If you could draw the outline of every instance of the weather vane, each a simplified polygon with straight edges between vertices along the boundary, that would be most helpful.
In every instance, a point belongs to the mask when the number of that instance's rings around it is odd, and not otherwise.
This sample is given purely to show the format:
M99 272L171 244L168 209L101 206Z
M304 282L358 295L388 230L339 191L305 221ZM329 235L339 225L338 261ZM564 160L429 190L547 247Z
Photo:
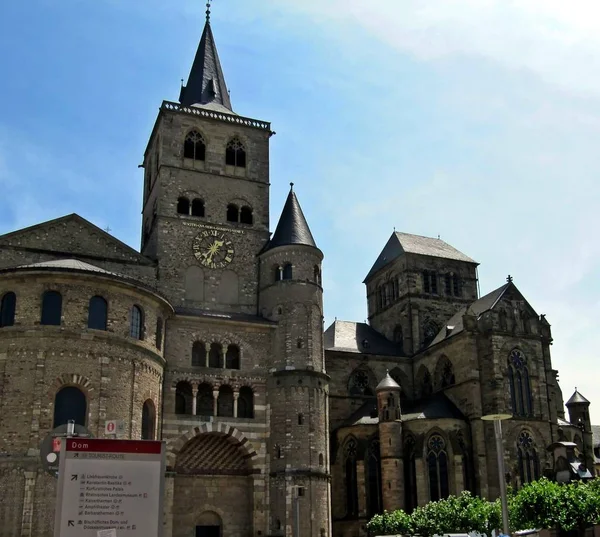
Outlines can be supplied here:
M207 6L206 15L206 21L209 22L210 22L211 6L211 1L213 0L207 0L206 8Z

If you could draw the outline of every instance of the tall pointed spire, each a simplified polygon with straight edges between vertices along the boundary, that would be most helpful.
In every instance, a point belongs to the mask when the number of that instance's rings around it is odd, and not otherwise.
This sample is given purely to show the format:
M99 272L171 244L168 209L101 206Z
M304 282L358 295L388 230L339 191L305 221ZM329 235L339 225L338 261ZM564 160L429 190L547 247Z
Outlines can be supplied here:
M290 183L291 188L275 231L271 239L266 248L268 250L280 246L301 244L317 248L316 244L309 227L293 189L293 183Z
M207 3L206 21L197 52L186 85L182 86L179 100L184 106L218 104L231 112L232 107L222 68L220 62L210 23L210 4Z

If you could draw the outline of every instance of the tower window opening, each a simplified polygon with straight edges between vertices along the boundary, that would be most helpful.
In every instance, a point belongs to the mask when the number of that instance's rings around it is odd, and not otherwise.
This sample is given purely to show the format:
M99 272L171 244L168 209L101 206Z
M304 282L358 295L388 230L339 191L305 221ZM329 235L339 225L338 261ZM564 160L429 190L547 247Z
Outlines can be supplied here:
M300 413L299 415L298 413L298 425L304 425L304 415Z
M238 417L250 419L254 418L254 394L252 389L248 386L244 386L240 389L238 399Z
M187 158L199 161L205 161L206 147L205 142L201 134L195 130L191 130L186 137L184 143L184 158Z
M423 289L424 293L431 294L438 294L438 283L437 281L438 277L436 271L429 271L425 270L427 271L423 271L422 278L423 276Z
M144 324L143 313L142 309L138 306L134 305L131 310L130 331L130 336L136 339L140 340L144 340L144 332L143 328Z
M240 212L240 222L244 224L252 225L253 223L253 212L251 207L247 206L242 206Z
M190 211L190 202L188 198L184 197L179 197L177 203L177 213L180 214L189 215Z
M322 282L321 277L321 270L319 266L315 264L313 271L313 277L314 281L317 285L321 285Z
M192 201L191 208L191 215L193 216L200 217L204 217L205 215L205 205L203 200L199 198L197 198Z
M16 301L16 294L13 292L7 292L2 298L0 304L0 328L3 327L13 326L15 321Z
M283 268L282 279L285 280L291 280L293 276L293 267L290 263L286 263Z
M228 204L227 207L226 218L228 222L238 222L239 220L239 209L237 205L233 204Z
M56 291L48 291L43 294L42 301L41 324L44 325L55 325L57 326L61 324L62 310L62 295Z
M90 299L88 310L88 328L98 330L107 331L107 302L102 296L95 296Z
M155 408L154 404L152 400L148 399L143 403L142 412L142 425L141 436L142 440L153 440L155 436Z
M229 345L226 352L226 362L225 367L228 369L240 369L240 348L236 345Z
M231 166L243 168L247 167L246 166L246 153L245 148L239 138L235 137L229 141L226 147L226 165Z
M59 390L56 394L54 401L54 412L53 429L61 425L67 424L69 420L74 420L77 425L85 426L87 410L87 403L85 394L79 388L72 386L66 386Z

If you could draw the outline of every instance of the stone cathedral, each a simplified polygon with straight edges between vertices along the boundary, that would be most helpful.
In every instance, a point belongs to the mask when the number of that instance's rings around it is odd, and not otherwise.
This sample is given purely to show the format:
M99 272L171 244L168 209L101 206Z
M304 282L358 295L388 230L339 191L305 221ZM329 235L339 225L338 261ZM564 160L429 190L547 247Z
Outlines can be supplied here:
M506 479L516 487L549 472L554 465L547 447L558 441L574 446L571 464L575 475L582 464L594 465L588 401L577 391L569 401L567 422L556 370L552 368L550 323L533 309L510 278L497 289L480 297L476 262L439 239L394 232L365 279L369 323L338 321L323 330L322 256L292 186L272 234L269 210L269 123L234 113L210 24L207 20L191 70L177 102L163 101L144 154L143 204L140 252L132 248L74 213L0 236L0 537L51 537L57 481L44 460L45 445L74 419L78 433L99 437L165 440L167 459L163 537L359 537L372 514L398 508L408 509L466 489L490 498L499 495L498 474L491 426L480 419L482 415L503 412L515 416L505 424ZM107 432L107 420L117 423L115 432Z

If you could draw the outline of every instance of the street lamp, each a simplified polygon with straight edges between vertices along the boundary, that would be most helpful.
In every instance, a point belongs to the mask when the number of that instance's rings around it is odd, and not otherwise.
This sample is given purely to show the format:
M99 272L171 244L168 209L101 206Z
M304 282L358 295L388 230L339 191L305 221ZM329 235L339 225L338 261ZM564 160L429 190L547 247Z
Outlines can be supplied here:
M493 421L494 425L498 463L499 481L500 491L501 497L502 513L503 531L504 535L510 535L509 530L508 510L505 477L504 455L501 422L504 420L511 419L513 415L507 414L491 414L480 417L483 421Z

